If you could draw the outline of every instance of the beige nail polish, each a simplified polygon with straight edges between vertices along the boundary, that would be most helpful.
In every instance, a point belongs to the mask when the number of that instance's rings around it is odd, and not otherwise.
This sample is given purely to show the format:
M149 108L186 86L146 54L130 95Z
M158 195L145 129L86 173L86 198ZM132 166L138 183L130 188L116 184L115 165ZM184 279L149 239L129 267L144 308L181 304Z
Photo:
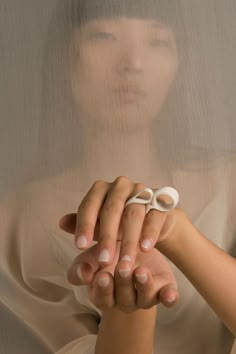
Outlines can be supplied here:
M87 238L85 236L82 236L78 237L76 244L78 248L82 248L87 246Z
M166 300L166 302L171 303L173 303L176 299L177 298L173 295L169 296Z
M131 257L127 255L126 255L122 257L121 260L122 262L123 260L126 261L131 262Z
M99 255L98 261L101 262L109 262L110 256L110 255L109 251L104 249L104 250L101 251Z
M103 287L107 287L109 285L110 281L109 277L101 277L103 278L98 278L97 282L99 286Z
M148 278L147 275L148 274L137 274L135 275L138 281L142 284L146 283Z
M124 268L126 269L122 269L118 270L119 273L122 278L124 278L128 277L128 276L130 273L131 269L129 268Z
M77 275L80 280L84 282L84 279L81 272L81 267L79 264L76 270Z
M152 244L151 240L147 239L145 240L141 243L141 246L146 249L150 249L152 245Z

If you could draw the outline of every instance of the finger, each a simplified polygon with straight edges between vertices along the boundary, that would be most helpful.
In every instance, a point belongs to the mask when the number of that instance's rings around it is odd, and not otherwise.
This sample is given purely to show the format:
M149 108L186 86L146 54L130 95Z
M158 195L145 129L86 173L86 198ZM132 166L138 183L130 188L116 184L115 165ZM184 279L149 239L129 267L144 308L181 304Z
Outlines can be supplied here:
M76 246L80 249L85 249L89 247L92 241L94 236L94 232L100 210L103 204L110 186L110 183L105 182L101 181L97 181L91 188L81 203L78 209L75 233L75 240Z
M108 273L101 271L100 272L96 274L96 276L94 280L93 287L91 294L91 299L95 306L96 306L103 311L109 309L110 309L114 306L115 302L114 297L114 282L112 276Z
M59 221L59 226L62 230L72 234L75 234L76 224L77 214L75 213L70 213L72 214L67 214L62 217Z
M106 199L102 208L100 215L100 231L98 243L98 262L103 266L112 262L114 257L115 249L118 235L119 231L119 227L124 208L125 203L133 189L133 184L128 178L124 177L119 177L113 182L112 186L109 191Z
M92 282L94 278L95 272L91 265L87 263L78 263L80 264L76 264L68 270L66 276L67 276L67 280L73 285L77 285L78 286L88 284Z
M75 234L76 224L77 215L76 213L72 213L70 214L64 215L59 221L59 227L64 231L70 233L74 235ZM97 222L95 226L93 241L98 241L99 230L100 224L99 220L97 220ZM121 238L119 235L118 239L120 240Z
M172 283L166 285L161 288L159 294L159 298L162 303L165 307L170 308L176 305L179 299L179 293L176 285Z
M136 286L137 294L137 301L136 303L138 308L147 309L148 309L158 304L159 301L158 301L156 288L153 277L151 273L147 268L143 267L137 267L134 272L135 286Z
M121 244L120 255L119 259L129 260L132 267L134 263L136 258L142 228L145 217L145 209L144 205L132 204L127 206L123 213L121 222L122 228L122 237Z
M136 308L136 291L134 286L133 275L133 270L131 267L129 262L123 261L117 265L115 272L114 285L115 283L115 302L117 307L122 311L126 313L133 312Z
M79 255L75 257L71 266L67 272L67 280L74 285L80 285L90 283L94 275L94 273L98 271L99 267L96 257L97 253L97 245L95 245L86 250L87 251L82 251Z
M144 221L140 239L140 250L146 252L152 249L155 247L164 224L167 218L168 214L167 212L163 212L156 210L151 210L146 216Z

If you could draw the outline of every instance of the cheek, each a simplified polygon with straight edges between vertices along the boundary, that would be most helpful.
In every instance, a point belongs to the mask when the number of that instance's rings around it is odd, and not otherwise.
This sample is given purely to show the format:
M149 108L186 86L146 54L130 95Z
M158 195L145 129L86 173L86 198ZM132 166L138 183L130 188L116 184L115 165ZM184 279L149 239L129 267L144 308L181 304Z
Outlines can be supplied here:
M108 66L104 65L104 61L103 61L101 56L97 56L93 54L84 56L77 62L73 72L72 82L72 86L73 96L76 101L81 107L85 106L86 110L90 107L94 106L101 105L102 97L104 91L107 85L107 81L109 77L108 72Z
M161 84L165 86L169 86L172 82L176 74L177 70L178 63L177 62L177 58L173 56L163 55L164 56L160 56L157 60L153 61L151 66L152 68L153 77L155 77L160 80Z
M159 97L161 101L167 96L170 88L173 83L177 73L178 67L178 63L176 58L169 57L163 57L158 60L156 60L152 62L150 73L150 80L152 88L151 89L153 94L156 98Z

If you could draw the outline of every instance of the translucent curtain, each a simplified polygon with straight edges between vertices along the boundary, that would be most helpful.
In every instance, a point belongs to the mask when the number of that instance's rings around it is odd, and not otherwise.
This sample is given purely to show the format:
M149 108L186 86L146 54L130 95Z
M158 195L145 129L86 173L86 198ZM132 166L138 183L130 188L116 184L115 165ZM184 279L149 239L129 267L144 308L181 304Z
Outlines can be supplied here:
M80 347L81 324L76 319L76 307L82 297L79 288L75 289L65 282L65 273L76 254L72 239L66 239L56 223L62 215L75 210L95 180L111 181L120 176L126 176L149 187L174 186L180 193L180 207L184 209L198 228L227 252L235 256L235 234L233 217L232 172L236 151L236 45L236 0L207 0L203 1L175 0L20 0L1 0L0 5L0 101L0 191L2 222L1 300L4 306L14 313L22 324L31 328L43 345L60 354L92 353L93 332L88 330L92 338ZM205 321L206 327L212 326L212 332L199 331L199 341L190 352L194 354L207 347L206 353L230 353L234 338L223 325L197 296L180 272L173 267L184 300L174 313L160 308L160 321L157 327L163 339L156 348L160 354L171 354L164 328L172 322L170 333L174 336L174 317L181 323L180 312L195 332L191 321ZM61 324L53 333L54 320L58 323L67 316L65 303L73 316L65 331ZM24 290L42 301L39 305L25 295ZM59 306L56 313L50 313L55 301ZM41 319L40 312L48 310L48 318ZM177 332L176 338L182 338L184 347L184 333ZM90 312L99 318L99 312L93 307ZM51 306L44 308L44 302L51 301ZM193 302L197 307L191 318Z

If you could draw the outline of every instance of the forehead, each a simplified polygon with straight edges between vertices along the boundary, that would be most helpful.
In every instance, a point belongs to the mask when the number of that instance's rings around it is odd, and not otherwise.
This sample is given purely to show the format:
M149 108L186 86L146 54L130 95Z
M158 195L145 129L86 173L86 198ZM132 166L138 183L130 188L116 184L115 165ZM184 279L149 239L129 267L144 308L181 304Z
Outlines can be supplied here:
M77 29L79 31L83 31L101 29L101 28L106 29L114 29L121 30L121 29L129 31L130 29L146 31L161 32L172 32L171 27L163 23L163 22L151 19L145 19L125 17L120 17L108 18L102 17L100 18L92 19L80 25Z

